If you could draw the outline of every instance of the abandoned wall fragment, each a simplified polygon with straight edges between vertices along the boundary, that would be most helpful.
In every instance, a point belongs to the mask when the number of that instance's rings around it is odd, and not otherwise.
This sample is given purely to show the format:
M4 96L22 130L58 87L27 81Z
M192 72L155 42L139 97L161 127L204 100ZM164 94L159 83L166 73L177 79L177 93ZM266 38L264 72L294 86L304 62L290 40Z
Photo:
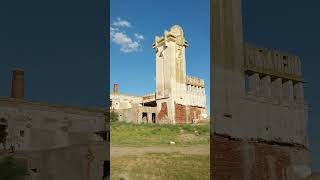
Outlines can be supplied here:
M213 168L214 171L213 178L219 180L227 180L231 179L244 180L267 180L271 179L292 180L296 180L300 178L303 178L308 175L308 168L310 163L308 157L308 149L300 145L288 144L278 144L275 142L260 142L256 140L247 141L230 137L230 136L218 134L214 134L211 144L213 147L211 154L213 154L212 158L214 167Z

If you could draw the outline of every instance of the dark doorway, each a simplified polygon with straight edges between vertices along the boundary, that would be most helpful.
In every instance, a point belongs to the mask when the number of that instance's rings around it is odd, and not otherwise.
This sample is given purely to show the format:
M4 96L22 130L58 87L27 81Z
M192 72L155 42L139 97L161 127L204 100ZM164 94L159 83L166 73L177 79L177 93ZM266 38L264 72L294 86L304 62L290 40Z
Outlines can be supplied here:
M103 170L103 180L107 179L110 175L110 161L104 161Z
M148 114L145 112L143 112L142 115L142 119L144 122L148 122Z
M6 150L6 145L7 131L6 132L7 128L7 125L0 125L0 144L2 144L4 150Z
M152 123L156 123L156 114L154 113L152 113Z

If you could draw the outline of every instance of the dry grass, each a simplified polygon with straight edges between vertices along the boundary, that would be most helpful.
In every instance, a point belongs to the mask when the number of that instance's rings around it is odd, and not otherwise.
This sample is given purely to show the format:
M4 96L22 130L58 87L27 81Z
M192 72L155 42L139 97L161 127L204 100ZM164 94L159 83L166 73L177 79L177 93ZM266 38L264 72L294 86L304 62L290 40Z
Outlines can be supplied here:
M111 122L111 145L135 146L139 147L144 146L164 145L172 141L176 142L176 145L185 145L210 144L210 128L209 124L197 125L169 125L133 124L129 123Z
M111 156L111 179L117 180L118 179L123 178L126 180L177 180L175 179L184 180L205 180L210 179L210 160L209 155L189 155L178 153L146 153L146 154L134 156L132 155L128 156L124 156L113 158Z

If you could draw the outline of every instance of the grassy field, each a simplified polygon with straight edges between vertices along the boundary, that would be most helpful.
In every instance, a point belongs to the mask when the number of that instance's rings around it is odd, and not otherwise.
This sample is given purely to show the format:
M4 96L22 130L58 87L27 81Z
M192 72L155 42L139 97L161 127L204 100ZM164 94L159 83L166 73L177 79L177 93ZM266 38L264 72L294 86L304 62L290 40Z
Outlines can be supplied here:
M200 144L209 144L210 140L210 128L209 124L197 125L170 125L148 124L136 124L120 122L111 122L111 144L114 145L137 146L146 146L163 145L167 144L171 141L175 142L177 146L191 145Z
M111 179L138 180L205 180L210 179L210 144L210 127L209 123L201 125L170 125L148 124L136 124L113 121L111 127ZM170 141L175 141L174 145L169 144Z
M178 153L148 153L144 155L132 156L125 156L114 158L111 157L111 179L118 179L122 178L126 180L192 180L209 180L210 173L209 169L210 169L209 155L185 155Z

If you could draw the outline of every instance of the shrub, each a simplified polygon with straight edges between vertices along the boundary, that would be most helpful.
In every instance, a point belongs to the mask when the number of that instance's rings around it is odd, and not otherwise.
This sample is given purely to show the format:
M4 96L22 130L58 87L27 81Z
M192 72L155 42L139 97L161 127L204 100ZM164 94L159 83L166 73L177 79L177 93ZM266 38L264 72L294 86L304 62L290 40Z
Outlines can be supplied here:
M119 121L119 114L116 112L112 111L111 113L110 111L110 122L115 122Z
M29 175L28 172L27 168L20 162L16 160L12 157L8 156L9 157L5 157L0 160L0 180L19 180L23 179L24 176Z

